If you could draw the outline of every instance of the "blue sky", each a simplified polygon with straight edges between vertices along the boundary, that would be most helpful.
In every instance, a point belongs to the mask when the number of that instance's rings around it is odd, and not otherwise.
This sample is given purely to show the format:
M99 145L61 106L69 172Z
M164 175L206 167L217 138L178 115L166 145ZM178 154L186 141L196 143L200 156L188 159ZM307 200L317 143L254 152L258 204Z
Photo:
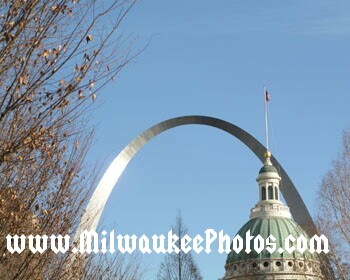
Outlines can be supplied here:
M265 83L271 95L270 110L270 144L272 152L279 160L297 187L312 215L316 215L316 193L323 174L331 167L331 162L341 150L342 130L349 127L349 93L350 5L349 1L215 1L176 1L144 0L137 4L121 27L125 33L131 32L140 36L135 48L141 47L152 37L150 44L145 51L124 69L116 81L109 85L98 99L98 108L91 112L92 123L97 126L96 137L88 156L88 161L101 167L100 176L116 155L136 136L149 127L168 118L194 114L218 117L238 125L260 140L264 142L263 87ZM187 126L173 129L155 138L140 151L127 168L113 192L103 214L101 227L108 229L114 228L117 233L147 235L166 233L180 208L190 235L202 234L206 228L222 229L233 236L248 219L250 210L258 200L256 177L261 164L255 156L235 138L213 128L200 126ZM205 279L216 279L223 276L226 255L214 254L194 256ZM154 279L163 256L152 255L143 257L147 272L145 279Z

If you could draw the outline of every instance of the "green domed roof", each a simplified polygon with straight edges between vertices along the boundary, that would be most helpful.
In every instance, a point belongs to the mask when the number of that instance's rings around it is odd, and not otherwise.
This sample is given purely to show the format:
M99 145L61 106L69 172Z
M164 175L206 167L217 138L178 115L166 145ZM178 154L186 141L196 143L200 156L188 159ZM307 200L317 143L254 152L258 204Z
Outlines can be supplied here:
M270 172L278 173L277 169L272 165L270 165L264 164L262 168L260 169L259 174L263 173Z
M275 236L276 251L271 254L265 249L259 254L252 249L253 247L254 240L250 240L250 247L252 250L249 254L245 252L245 245L242 250L238 254L232 250L228 255L226 264L246 260L269 258L294 258L313 259L317 259L317 256L312 254L307 250L302 254L296 250L291 254L285 250L281 255L278 251L279 247L284 249L284 241L290 234L297 239L302 233L308 240L309 238L305 231L293 220L288 218L278 217L269 217L267 218L254 218L247 222L237 233L243 240L245 244L246 233L249 229L251 237L259 235L265 240L271 235Z

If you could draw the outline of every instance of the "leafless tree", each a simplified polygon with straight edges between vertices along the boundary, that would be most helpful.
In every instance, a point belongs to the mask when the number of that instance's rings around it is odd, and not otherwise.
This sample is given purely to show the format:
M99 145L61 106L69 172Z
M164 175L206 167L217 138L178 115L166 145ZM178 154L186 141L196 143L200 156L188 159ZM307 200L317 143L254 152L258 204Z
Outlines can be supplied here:
M121 23L137 0L116 0L112 1L78 0L6 0L0 2L0 214L0 279L97 279L101 276L106 279L107 272L115 279L139 279L138 269L132 271L133 263L127 264L120 258L110 259L114 266L102 265L100 257L76 258L74 263L67 261L69 254L59 255L48 251L42 254L32 254L27 250L20 254L10 254L6 249L5 235L10 234L72 234L78 223L94 182L95 175L94 168L85 165L84 160L93 136L92 129L87 122L88 116L87 112L106 84L116 77L120 71L137 53L131 51L132 38L118 32ZM64 266L72 265L69 276Z
M186 254L180 250L178 254L174 253L166 255L163 262L161 264L157 277L158 280L202 280L202 275L201 277L200 271L194 260L191 252ZM183 224L183 219L180 212L176 218L176 224L172 228L173 233L176 234L179 239L176 243L177 248L181 248L181 238L187 234L187 227Z
M325 235L329 239L330 245L330 253L328 254L329 264L323 264L334 272L335 279L347 280L350 279L350 131L345 131L343 135L343 151L333 163L331 170L329 170L322 180L318 194L318 198L319 210L317 220L317 225L321 233Z

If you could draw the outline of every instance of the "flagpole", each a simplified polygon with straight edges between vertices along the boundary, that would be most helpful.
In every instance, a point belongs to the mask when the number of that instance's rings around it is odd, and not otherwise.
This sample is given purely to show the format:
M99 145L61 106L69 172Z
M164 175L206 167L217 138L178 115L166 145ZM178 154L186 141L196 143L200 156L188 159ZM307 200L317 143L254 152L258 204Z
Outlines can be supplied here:
M265 113L265 126L266 142L266 146L267 150L269 150L269 146L268 131L268 126L267 109L267 95L266 86L264 86L264 97L265 111L264 109Z

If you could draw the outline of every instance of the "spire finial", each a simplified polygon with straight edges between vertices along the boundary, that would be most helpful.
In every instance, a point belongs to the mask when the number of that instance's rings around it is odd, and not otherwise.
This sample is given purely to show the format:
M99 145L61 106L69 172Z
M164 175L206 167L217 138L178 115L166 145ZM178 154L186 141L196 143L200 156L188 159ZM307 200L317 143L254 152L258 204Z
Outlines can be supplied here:
M265 159L270 159L271 157L271 152L267 149L265 153L264 154Z
M264 152L265 161L264 165L272 165L271 160L271 152L267 149L265 153Z

